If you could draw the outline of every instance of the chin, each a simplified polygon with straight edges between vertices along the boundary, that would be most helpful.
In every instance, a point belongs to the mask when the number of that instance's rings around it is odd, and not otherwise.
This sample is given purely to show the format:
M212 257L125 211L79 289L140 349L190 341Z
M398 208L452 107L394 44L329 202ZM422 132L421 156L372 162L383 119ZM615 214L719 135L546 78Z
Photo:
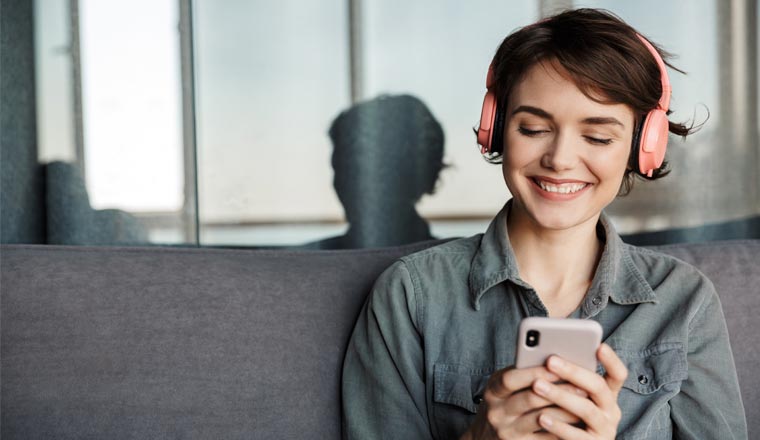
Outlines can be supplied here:
M539 201L529 201L527 205L523 205L529 218L538 226L544 229L551 230L566 230L585 223L595 215L590 215L584 208L588 206L548 205Z
M544 229L553 230L564 230L572 228L584 222L583 219L574 216L553 214L548 215L535 214L531 216L536 223Z

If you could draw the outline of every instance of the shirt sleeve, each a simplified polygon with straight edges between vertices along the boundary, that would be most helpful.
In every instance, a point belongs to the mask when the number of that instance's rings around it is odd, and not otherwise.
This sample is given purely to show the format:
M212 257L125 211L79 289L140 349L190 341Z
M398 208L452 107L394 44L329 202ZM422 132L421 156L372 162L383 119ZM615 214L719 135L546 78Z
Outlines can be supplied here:
M417 323L417 307L414 289L408 269L400 260L384 272L376 282L361 312L348 346L343 368L342 387L343 439L432 439L427 413L423 346Z
M682 384L681 391L670 401L671 409L671 416L674 426L673 439L747 439L747 430L744 410L724 316L718 296L711 282L704 277L703 287L707 292L706 299L690 322L687 357L688 369L688 377Z

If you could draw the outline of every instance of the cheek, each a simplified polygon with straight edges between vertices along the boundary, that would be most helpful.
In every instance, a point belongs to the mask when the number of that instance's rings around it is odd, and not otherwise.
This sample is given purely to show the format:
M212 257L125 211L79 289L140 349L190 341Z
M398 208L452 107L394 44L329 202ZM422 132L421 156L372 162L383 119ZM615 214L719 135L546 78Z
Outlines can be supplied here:
M612 184L617 185L621 182L628 165L630 148L622 149L608 152L611 154L603 154L596 156L595 165L595 170L598 177L603 180L608 181Z
M540 155L536 157L536 146L527 145L519 139L506 139L503 151L503 171L505 175L510 172L514 172L536 160L540 159Z
M507 150L503 156L502 169L502 173L503 179L510 194L514 194L517 177L517 173L521 165L515 163L516 157L511 157L507 154Z
M510 190L513 191L513 187L520 171L525 165L522 158L518 155L510 154L506 151L504 153L502 165L502 174L505 181Z
M624 145L627 145L626 148L623 148L617 161L619 165L618 169L620 170L621 176L628 168L629 162L632 154L631 143L631 139Z

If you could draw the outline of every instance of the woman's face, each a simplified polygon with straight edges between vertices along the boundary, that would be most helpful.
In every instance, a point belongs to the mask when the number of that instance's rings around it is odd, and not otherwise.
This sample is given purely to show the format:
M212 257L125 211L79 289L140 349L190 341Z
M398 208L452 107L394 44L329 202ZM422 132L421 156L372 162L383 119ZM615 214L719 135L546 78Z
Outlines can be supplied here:
M554 230L567 229L588 222L596 223L600 211L617 196L627 164L632 140L634 113L626 104L602 104L587 98L555 63L539 63L529 69L524 78L512 91L508 104L505 124L503 174L507 185L514 198L513 207L525 214L540 227Z

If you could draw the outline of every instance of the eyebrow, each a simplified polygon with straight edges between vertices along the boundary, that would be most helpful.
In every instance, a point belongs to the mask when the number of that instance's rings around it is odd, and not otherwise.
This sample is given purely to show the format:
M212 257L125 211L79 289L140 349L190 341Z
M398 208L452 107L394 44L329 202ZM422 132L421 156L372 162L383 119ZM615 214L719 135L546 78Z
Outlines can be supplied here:
M610 124L619 126L625 128L624 123L613 117L589 117L582 120L581 122L585 124L596 125L605 125ZM523 105L516 108L511 114L512 116L520 112L524 112L535 115L542 118L552 120L554 119L552 115L544 110L536 107Z

